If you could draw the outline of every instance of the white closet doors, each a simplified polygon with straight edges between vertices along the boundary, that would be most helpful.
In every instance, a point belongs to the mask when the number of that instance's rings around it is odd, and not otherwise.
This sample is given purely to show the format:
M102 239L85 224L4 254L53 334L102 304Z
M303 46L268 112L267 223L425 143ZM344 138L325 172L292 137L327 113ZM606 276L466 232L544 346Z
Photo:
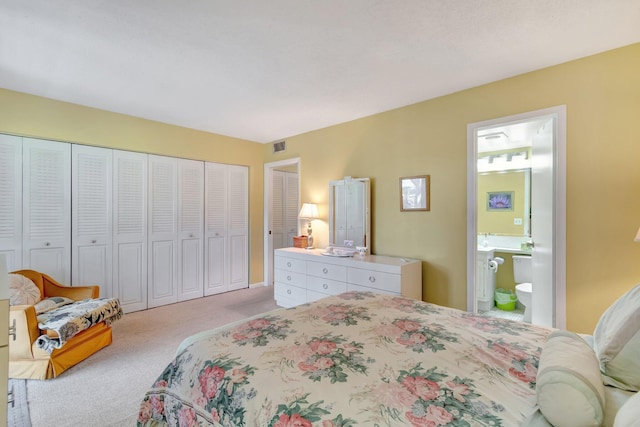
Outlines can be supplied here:
M149 295L148 306L153 307L203 296L203 216L204 184L204 162L149 155L149 257L148 261L149 271Z
M285 221L286 239L285 246L289 247L293 246L293 237L298 236L299 211L300 207L299 200L299 175L296 173L287 172L285 175L285 200L286 204L285 211Z
M114 205L113 216L113 284L114 296L119 298L125 312L147 309L147 158L147 154L119 151L114 150L113 155L113 201Z
M148 214L149 226L149 247L148 270L149 292L148 306L149 308L177 302L177 183L177 158L149 155L149 210Z
M205 295L211 295L231 290L248 287L248 167L210 163L206 163L205 170Z
M22 198L22 137L0 134L0 250L0 254L4 254L7 262L8 271L15 271L22 268Z
M273 171L272 190L272 226L273 246L274 250L284 247L289 247L293 246L293 238L298 234L298 218L299 206L298 183L298 174L289 172L279 171Z
M228 203L229 209L228 233L229 239L228 255L226 264L229 269L229 290L235 290L248 287L248 234L249 230L248 217L248 167L227 165L229 177Z
M23 267L44 272L62 283L70 283L71 243L71 144L27 138L23 138L23 258Z
M100 297L113 297L112 283L113 263L112 199L113 171L112 162L114 150L80 145L72 145L72 285L100 285Z
M202 297L204 293L204 225L204 162L180 159L178 163L178 240L179 244L178 265L178 301Z
M126 313L203 296L206 280L209 295L248 286L248 167L188 160L0 134L0 253L6 256L10 271L29 268L44 272L62 283L74 285L99 284L101 297L118 297ZM209 201L205 210L205 198Z
M286 201L285 190L285 172L279 171L272 171L272 205L271 230L273 245L273 250L286 247L285 214Z

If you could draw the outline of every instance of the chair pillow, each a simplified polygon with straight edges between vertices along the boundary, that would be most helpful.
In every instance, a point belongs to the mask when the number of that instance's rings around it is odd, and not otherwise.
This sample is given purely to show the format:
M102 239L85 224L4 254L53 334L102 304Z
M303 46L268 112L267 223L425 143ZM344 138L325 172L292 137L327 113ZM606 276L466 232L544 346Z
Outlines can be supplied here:
M597 358L594 352L584 340L574 333L565 331L556 331L550 335L541 352L536 383L537 405L544 416L554 427L575 427L600 426L604 418L605 392Z
M637 425L640 419L640 393L637 393L630 398L629 398L619 410L616 415L614 422L613 427L627 427Z
M74 300L64 297L50 297L42 300L35 304L35 309L37 315L51 310L62 306L70 304L74 302Z
M634 391L640 390L640 343L640 285L636 285L615 301L603 314L599 320L594 331L595 350L598 358L605 383L625 390Z
M40 291L33 281L23 275L17 274L9 274L9 289L10 305L33 305L41 299Z

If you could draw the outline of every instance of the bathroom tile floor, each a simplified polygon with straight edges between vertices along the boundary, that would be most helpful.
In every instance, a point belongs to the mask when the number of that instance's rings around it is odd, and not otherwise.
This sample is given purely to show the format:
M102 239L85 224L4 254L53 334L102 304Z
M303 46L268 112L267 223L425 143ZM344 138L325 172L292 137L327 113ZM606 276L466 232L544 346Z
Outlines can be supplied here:
M518 306L512 311L507 311L501 310L495 307L493 307L490 311L484 312L479 313L484 316L500 318L523 322L524 318L524 307Z

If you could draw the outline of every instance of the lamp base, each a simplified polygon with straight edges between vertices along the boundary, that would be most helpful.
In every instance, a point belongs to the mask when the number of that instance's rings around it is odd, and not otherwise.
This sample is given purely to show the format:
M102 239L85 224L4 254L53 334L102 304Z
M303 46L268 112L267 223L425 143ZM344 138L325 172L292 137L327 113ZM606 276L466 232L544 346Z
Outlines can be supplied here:
M310 230L309 228L308 233L309 233L307 237L307 246L306 248L307 250L314 249L314 245L313 247L314 240L312 235L311 234Z

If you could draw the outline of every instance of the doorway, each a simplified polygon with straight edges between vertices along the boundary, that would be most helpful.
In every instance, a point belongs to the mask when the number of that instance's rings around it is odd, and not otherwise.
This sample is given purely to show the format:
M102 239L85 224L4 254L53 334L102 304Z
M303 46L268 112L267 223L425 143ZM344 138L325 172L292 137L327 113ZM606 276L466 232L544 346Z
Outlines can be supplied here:
M484 250L493 248L508 255L523 252L530 252L532 263L531 321L535 324L564 329L566 324L566 258L565 253L566 237L566 106L559 106L467 125L468 165L467 198L467 311L478 312L478 295L484 293L481 262ZM524 184L520 193L504 185L495 193L479 187L481 174L506 174L509 170L521 172L524 177ZM511 222L502 225L493 232L486 224L486 217L491 217L492 223L498 218L506 219ZM488 201L492 196L501 202L499 206L492 206ZM505 215L505 199L510 210L509 215ZM522 214L516 214L518 208Z
M274 198L273 185L273 181L274 171L285 168L294 170L298 177L298 183L297 187L298 195L297 199L300 199L299 189L300 163L300 157L280 161L267 163L264 166L264 258L264 285L273 285L274 242L273 225L274 212L273 214L273 202Z

